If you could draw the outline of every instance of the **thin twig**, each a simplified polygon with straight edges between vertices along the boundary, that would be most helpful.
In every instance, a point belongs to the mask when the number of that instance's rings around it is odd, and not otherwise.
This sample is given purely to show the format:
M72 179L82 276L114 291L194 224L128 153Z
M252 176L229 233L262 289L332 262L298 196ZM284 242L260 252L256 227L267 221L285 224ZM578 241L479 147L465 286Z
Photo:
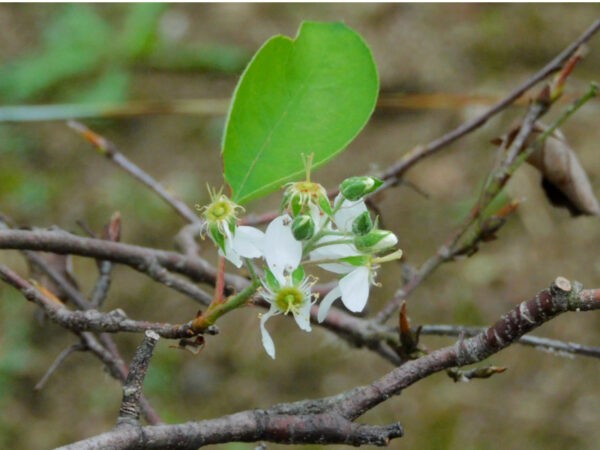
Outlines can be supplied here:
M387 169L381 176L384 182L379 191L398 185L402 176L411 168L425 158L441 150L480 127L493 117L514 103L531 88L551 74L560 70L569 59L577 52L580 47L591 39L600 29L600 20L597 20L580 36L535 74L479 116L462 124L453 130L434 140L425 145L418 145L403 155L398 162ZM275 211L259 215L249 215L243 220L244 224L253 225L264 224L278 215ZM333 196L337 195L339 189L334 189L327 194Z
M508 158L512 158L510 163L505 163L498 171L494 172L495 176L493 185L488 184L476 206L471 211L457 232L431 257L427 260L404 287L398 290L394 296L376 316L375 321L383 323L389 319L398 309L402 301L432 273L443 263L454 258L457 244L484 209L506 183L511 174L508 170L509 165L513 162L528 136L532 133L535 122L546 113L551 105L544 96L540 95L540 100L532 103L528 109L519 132L507 151Z
M76 254L103 260L108 260L128 265L139 271L148 275L153 279L185 294L203 304L208 305L212 299L210 295L195 285L172 275L169 270L185 275L196 281L210 283L214 283L216 272L214 268L201 258L189 258L177 253L136 246L99 239L79 237L63 231L33 230L0 230L0 248L26 250L39 250L62 254ZM247 280L241 277L233 276L227 276L226 281L229 286L236 288L247 285Z
M490 173L480 196L477 202L456 232L432 257L427 260L406 286L397 291L394 297L376 316L376 321L382 323L389 319L411 292L428 276L443 263L454 259L457 255L475 251L480 241L486 237L488 232L482 219L484 211L499 194L517 169L535 149L537 145L541 145L549 134L542 134L527 148L526 142L535 129L535 124L550 108L560 97L562 90L567 78L581 58L580 53L577 52L566 62L562 70L554 80L545 84L529 107L523 119L516 135L510 143L497 167ZM597 87L593 85L589 90L563 113L556 123L561 123L596 94ZM459 242L475 222L478 226L469 240L460 247Z
M105 348L97 341L94 335L88 332L76 333L81 339L80 349L89 350L103 362L113 377L122 382L126 379L127 369L112 338L104 332L99 335L104 344ZM72 287L70 283L54 270L41 258L34 252L26 250L22 252L32 263L36 263L63 291L80 309L96 308L100 306L86 301L81 292ZM61 353L34 389L41 389L45 384L50 376L77 345L74 345ZM142 396L140 402L144 416L149 424L163 423L159 416L146 398ZM4 229L14 226L9 218L0 213L0 226Z
M71 301L81 309L89 309L91 305L85 297L61 274L45 261L40 255L33 251L23 249L21 252L30 263L34 265L49 277L62 291ZM0 230L9 230L15 226L8 217L0 213Z
M530 335L525 335L515 342L519 344L533 347L539 350L550 352L559 355L576 355L600 358L600 347L589 346L576 343L541 337ZM448 336L457 337L462 333L468 337L477 335L485 329L481 327L470 327L450 325L437 324L435 325L423 325L420 330L420 335Z
M113 266L113 262L106 260L97 260L98 269L99 275L95 285L90 296L90 303L94 309L100 309L106 299L111 283L111 277ZM109 223L105 226L102 237L113 242L119 242L121 235L121 216L119 212L115 212L111 217ZM92 233L91 237L96 237Z
M98 268L99 276L90 295L90 306L94 309L100 309L107 297L111 282L111 276L113 267L113 263L107 260L99 261Z
M95 310L77 311L69 310L61 303L46 296L32 285L6 266L0 264L0 278L20 291L29 300L41 307L50 319L65 328L75 332L92 331L105 333L128 332L144 332L149 329L156 332L162 337L172 339L180 339L194 336L199 333L193 329L190 322L180 325L133 320L128 318L122 310L115 310L107 313L103 313ZM202 331L212 335L217 332L215 327L208 327Z
M43 389L43 388L50 377L71 354L77 351L85 350L85 347L80 344L75 344L70 346L65 349L59 354L55 360L47 370L45 374L35 386L34 389L39 390Z
M199 257L200 251L200 247L198 244L197 240L201 235L203 227L202 223L186 224L177 234L174 239L176 248L184 254L189 257L195 258Z
M62 275L44 260L40 255L33 251L23 250L22 252L27 259L49 277L62 291L79 309L86 310L91 308L91 305L81 292L77 289Z
M321 325L353 345L359 347L367 347L378 353L395 365L403 361L383 344L380 342L383 335L387 341L394 338L394 334L387 332L385 328L359 318L354 317L340 310L333 308L327 318ZM135 267L134 261L140 257L139 252L146 251L163 253L152 249L147 249L120 243L111 243L104 240L93 240L89 238L77 238L75 243L69 243L71 253L103 258L113 256L113 260L130 264ZM101 318L110 317L110 321L114 322L118 317L117 323L112 325L114 330L132 331L136 332L160 328L159 324L131 321L120 315L101 316ZM56 232L17 230L20 236L32 234L32 239L29 243L36 241L36 236L54 236ZM176 259L172 262L174 267L185 267L185 257L177 253L170 255ZM56 247L53 239L41 240L50 246L43 247L39 250L55 251L62 247ZM109 244L118 246L119 251L112 254L108 251L103 250L102 244ZM237 285L242 287L239 291L248 286L248 281L241 278ZM419 277L413 277L412 281L404 289L410 289L411 284L419 281ZM101 321L95 328L99 331L106 331ZM317 307L313 307L312 316L316 322ZM185 269L188 274L200 275L199 273ZM2 231L0 231L0 247L3 247ZM6 242L19 243L7 236ZM161 335L168 338L168 334L174 337L172 331ZM422 267L424 274L432 269ZM138 325L126 329L131 322ZM71 239L69 235L60 234L67 239ZM171 325L176 329L181 326ZM171 259L164 257L165 262Z
M128 159L122 154L112 142L94 132L84 125L75 121L69 121L68 125L92 144L104 156L113 162L119 167L152 190L178 213L182 217L187 221L191 223L198 223L202 221L187 205L172 194L150 175Z
M438 151L485 124L489 119L509 106L528 90L549 75L560 70L564 64L579 48L583 44L590 40L600 28L600 20L596 20L585 32L565 49L544 67L507 96L481 115L465 123L448 133L424 146L418 146L404 155L397 163L392 166L383 174L383 179L391 181L387 185L393 185L395 180L399 178L409 169L421 160Z
M67 253L109 260L128 265L146 274L148 265L157 261L169 269L183 274L197 281L214 282L214 268L200 258L187 257L181 254L98 239L78 237L64 232L41 230L0 230L0 248L32 249L62 253ZM374 327L365 321L354 317L340 310L332 309L328 317L322 325L354 345L372 349L394 364L398 364L402 361L377 340L377 336L370 331L374 329L378 332L385 333L384 327ZM229 289L233 288L239 292L249 286L249 280L235 275L227 274L225 279ZM145 326L122 331L142 331L149 328L157 330L147 322L136 322ZM112 326L116 331L128 323L129 319L119 316L122 321ZM96 324L97 331L107 331L101 322ZM317 307L314 307L312 313L313 321L316 322ZM164 333L159 333L163 337L169 337Z

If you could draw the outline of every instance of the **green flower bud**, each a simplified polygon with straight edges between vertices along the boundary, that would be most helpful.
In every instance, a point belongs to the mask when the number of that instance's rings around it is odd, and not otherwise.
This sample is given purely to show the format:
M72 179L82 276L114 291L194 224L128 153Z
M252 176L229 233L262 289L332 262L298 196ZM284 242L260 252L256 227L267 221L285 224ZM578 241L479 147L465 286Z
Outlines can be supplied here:
M362 236L370 232L373 228L373 223L371 219L369 211L365 211L357 216L354 220L352 224L352 230L353 234Z
M377 253L388 249L396 245L398 241L397 237L391 231L375 229L364 235L355 237L354 242L357 249L362 252Z
M373 192L379 188L383 183L383 181L377 178L369 176L357 176L348 178L340 184L340 191L345 199L352 201L356 201Z
M296 240L300 241L310 239L314 234L315 229L315 225L313 219L308 215L299 215L293 219L291 228L294 236Z

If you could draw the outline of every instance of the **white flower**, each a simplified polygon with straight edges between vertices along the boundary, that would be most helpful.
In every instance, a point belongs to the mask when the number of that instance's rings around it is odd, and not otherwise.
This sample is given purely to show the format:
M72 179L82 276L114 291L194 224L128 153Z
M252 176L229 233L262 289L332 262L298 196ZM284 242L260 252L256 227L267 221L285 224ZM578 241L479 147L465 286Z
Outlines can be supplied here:
M263 347L269 356L274 359L275 357L275 346L273 341L265 326L266 321L271 317L275 315L292 313L297 325L303 330L308 332L311 331L310 320L310 309L312 302L311 287L315 282L304 276L304 270L300 267L290 275L282 276L281 278L274 274L267 273L267 281L261 280L265 291L264 296L265 300L271 304L269 311L261 316L260 321L261 334Z
M346 274L340 280L337 286L330 291L321 303L318 315L319 323L324 320L332 304L336 299L341 297L344 304L350 311L357 312L364 310L368 298L372 275L369 267L363 266L357 267L346 262L341 261L318 264L322 269L338 274ZM318 247L310 253L311 260L339 260L350 257L359 257L364 255L351 243L328 244L342 239L338 235L326 235L318 241ZM367 210L363 201L349 201L338 195L334 203L337 209L334 215L334 223L340 231L350 233L355 219Z
M369 266L360 266L353 269L339 281L338 285L329 292L324 298L319 306L318 317L318 321L321 322L325 319L334 301L341 297L343 303L346 308L353 312L359 312L363 310L368 300L370 287L374 279L375 273Z
M244 208L234 202L221 192L208 188L211 201L208 205L202 207L195 205L205 220L202 231L203 235L208 234L219 249L219 253L239 268L242 264L242 258L254 258L262 256L262 245L264 234L261 230L246 226L237 226L238 214L244 211Z
M341 298L343 303L347 309L353 312L359 312L363 310L368 300L371 285L378 285L375 281L376 274L379 264L395 260L399 260L403 254L402 250L397 250L386 255L378 257L364 255L361 257L356 258L354 262L362 262L363 264L359 266L353 266L348 263L343 263L353 268L339 281L337 286L330 291L324 298L320 305L317 318L320 323L325 319L332 304L337 298Z
M340 231L348 232L352 232L352 224L357 217L368 210L363 200L355 201L351 201L347 200L339 193L334 202L336 206L341 202L341 204L334 215L334 222Z
M247 226L240 226L235 229L233 236L228 230L225 234L224 245L225 252L219 249L219 253L236 266L240 268L242 264L242 258L257 258L262 256L262 249L265 236L263 232L255 228Z
M310 260L337 260L348 257L362 255L352 243L331 244L329 243L341 240L340 236L325 234L317 243L317 248L310 253ZM352 225L355 219L367 210L363 201L352 202L345 199L339 194L334 201L335 206L341 203L334 215L333 219L335 224L340 231L348 233L352 233ZM318 265L322 268L333 273L344 274L348 273L353 270L353 266L346 263L326 263Z
M340 237L335 235L324 235L317 243L318 247L314 250L310 252L310 259L314 261L333 261L355 256L360 256L361 254L352 243L331 244L331 242L340 241ZM346 274L353 270L353 266L344 262L328 262L326 263L317 264L323 269L333 273L342 274Z
M367 209L363 201L349 201L338 195L334 203L335 207L334 222L338 230L352 237L352 243L331 243L345 239L335 234L325 235L317 243L317 248L309 254L312 261L325 261L318 266L328 271L338 274L345 274L339 281L337 286L328 293L320 304L317 321L322 322L326 317L334 301L340 298L347 309L353 312L359 312L364 309L369 298L370 286L375 283L376 271L379 263L401 258L402 252L398 251L382 257L376 257L371 254L373 250L385 249L397 244L397 239L393 233L382 230L371 231L367 236L359 236L358 239L366 240L373 245L367 246L368 253L358 249L356 245L357 237L352 234L353 223L359 216L365 213Z
M292 219L286 214L274 219L268 226L265 233L262 248L262 252L269 268L279 281L284 278L284 272L290 273L299 266L302 256L302 244L294 238L291 228Z
M219 235L223 236L231 232L237 223L239 213L243 212L244 208L229 199L226 195L222 194L221 190L218 191L208 188L211 202L204 206L196 205L196 209L200 212L205 221L203 228L204 233L208 231L215 243L219 246Z

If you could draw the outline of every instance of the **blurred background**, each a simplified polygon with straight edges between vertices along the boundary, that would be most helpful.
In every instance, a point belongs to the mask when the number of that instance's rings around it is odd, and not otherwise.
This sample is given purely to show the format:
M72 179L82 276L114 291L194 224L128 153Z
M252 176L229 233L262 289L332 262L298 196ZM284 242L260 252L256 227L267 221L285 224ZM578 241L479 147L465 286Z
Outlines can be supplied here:
M599 5L396 5L392 4L2 5L0 14L0 210L23 226L56 226L81 233L77 220L98 231L116 210L123 215L123 242L169 249L183 221L151 193L99 155L65 125L64 117L75 116L114 142L122 152L190 204L207 202L206 184L221 186L219 147L227 101L248 59L265 40L276 33L294 36L301 20L342 20L362 34L372 48L380 71L382 107L347 151L313 177L331 189L347 176L381 171L415 145L431 141L489 107L549 61L600 16ZM581 357L573 359L515 346L486 361L509 370L490 379L456 384L443 373L424 380L359 419L376 425L400 420L407 436L390 444L392 448L453 449L596 449L600 440L600 408L599 361ZM268 322L279 353L273 362L261 348L256 309L234 312L219 323L221 331L197 357L159 342L145 384L145 392L165 421L176 422L210 418L248 408L329 395L372 381L392 368L369 351L353 349L322 329L305 334L283 317ZM484 245L475 256L443 266L409 297L409 314L413 325L437 323L487 325L518 303L546 287L558 274L581 281L588 287L600 287L599 218L571 218L566 210L551 208L542 194L538 173L524 166L511 183L505 196L527 199L494 242ZM34 308L12 289L0 284L0 448L23 449L50 448L102 432L112 428L120 405L121 387L92 355L74 353L38 393L33 388L58 354L77 341L72 334L34 317ZM490 140L502 134L524 111L522 104L508 110L465 139L417 165L406 177L428 196L403 186L386 192L380 203L385 226L398 234L408 262L419 265L445 241L471 207L495 156ZM197 305L126 267L116 267L106 309L122 308L133 318L177 322L190 320ZM562 128L589 175L596 193L600 193L599 102L595 99ZM600 346L600 316L591 314L565 315L536 331L538 335ZM597 36L567 87L567 97L578 96L600 73L600 42ZM389 265L379 276L383 286L372 291L371 311L377 311L399 286L400 266ZM96 277L95 262L75 257L74 271L85 293L91 291ZM0 251L0 261L27 275L27 267L18 252ZM141 339L139 335L115 336L127 360ZM280 202L277 194L247 206L253 214L272 210ZM5 109L12 105L80 105L73 109ZM423 337L423 343L431 349L452 343L450 338ZM252 444L229 444L214 447L229 450L255 448ZM548 122L565 107L553 108ZM141 114L160 107L164 114ZM215 261L207 246L205 257Z

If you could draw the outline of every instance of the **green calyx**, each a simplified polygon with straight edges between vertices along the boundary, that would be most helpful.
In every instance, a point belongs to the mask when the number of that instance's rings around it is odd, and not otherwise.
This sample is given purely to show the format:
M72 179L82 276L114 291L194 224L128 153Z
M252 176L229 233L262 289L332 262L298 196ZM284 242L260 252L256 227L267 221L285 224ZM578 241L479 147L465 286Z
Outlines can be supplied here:
M340 191L344 198L351 201L356 201L373 192L379 188L383 183L383 181L377 178L369 176L356 176L345 179L340 185Z
M368 233L373 229L374 225L372 220L368 211L365 211L355 218L352 224L352 230L353 234L360 236L366 235Z
M375 229L362 236L360 235L355 237L354 242L357 249L362 252L375 253L389 249L397 244L398 240L394 233L386 230L381 230Z

